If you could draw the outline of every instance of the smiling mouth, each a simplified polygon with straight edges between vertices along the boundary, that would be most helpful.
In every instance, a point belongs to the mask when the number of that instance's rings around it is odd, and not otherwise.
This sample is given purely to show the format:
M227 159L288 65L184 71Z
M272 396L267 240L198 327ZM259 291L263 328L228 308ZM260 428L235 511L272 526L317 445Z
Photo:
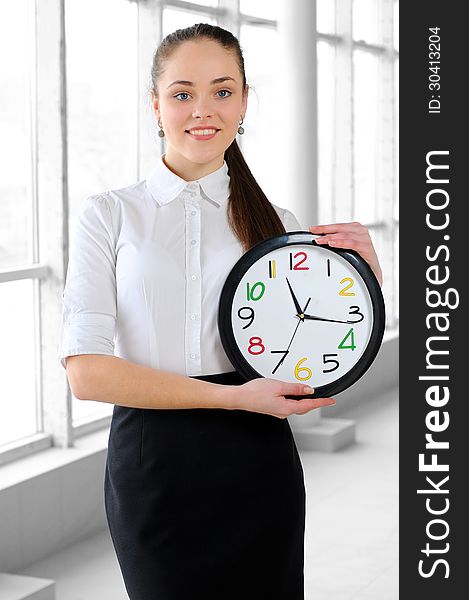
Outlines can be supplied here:
M205 136L209 136L213 135L219 131L221 130L217 129L211 128L209 129L205 129L191 130L193 131L186 130L186 134L187 133L194 136L194 137L201 136L199 137Z

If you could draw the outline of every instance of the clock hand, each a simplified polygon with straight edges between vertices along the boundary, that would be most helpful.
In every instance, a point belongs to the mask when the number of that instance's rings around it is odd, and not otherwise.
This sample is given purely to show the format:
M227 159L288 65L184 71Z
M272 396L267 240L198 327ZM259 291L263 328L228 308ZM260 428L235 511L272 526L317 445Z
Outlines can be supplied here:
M288 343L288 348L285 350L277 350L274 352L282 352L284 353L282 357L272 372L272 376L273 375L283 362L290 351L290 347L292 343L297 331L299 326L301 325L299 324L305 320L303 319L302 319L300 315L296 315L296 316L301 318L299 318L292 336L291 337L289 345ZM308 298L308 301L305 306L303 310L307 309L310 302L311 298ZM302 313L303 315L303 311L299 311Z
M303 314L304 319L309 320L313 320L331 322L342 323L349 324L353 324L358 322L360 321L355 321L345 320L347 321L330 319L316 316L315 315Z
M308 306L310 301L311 301L311 297L310 297L307 302L304 308L301 312L301 314L305 314L304 313L306 310Z
M294 331L287 348L285 352L285 356L282 359L277 366L277 368L282 364L285 359L285 357L290 349L291 343L292 343L297 331L300 324L300 323L304 320L300 317ZM308 301L305 306L303 310L306 310L311 299L312 298L308 298ZM303 312L300 307L300 313L302 314Z
M302 311L299 303L288 280L288 278L286 278L287 283L291 294L293 299L294 304L297 312L297 314L299 317L302 313Z
M301 319L299 319L293 334L288 345L286 352L288 352L300 324L302 322ZM280 364L283 362L285 357L283 357Z

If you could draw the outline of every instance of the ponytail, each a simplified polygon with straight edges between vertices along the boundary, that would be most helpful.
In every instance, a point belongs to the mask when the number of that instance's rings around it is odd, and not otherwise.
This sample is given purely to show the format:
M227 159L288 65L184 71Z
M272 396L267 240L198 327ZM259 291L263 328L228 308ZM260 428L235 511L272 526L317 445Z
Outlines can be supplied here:
M245 251L264 239L285 233L285 228L280 218L255 179L246 162L235 139L225 152L225 157L230 177L230 194L228 204L228 217L229 223L234 233L241 242Z

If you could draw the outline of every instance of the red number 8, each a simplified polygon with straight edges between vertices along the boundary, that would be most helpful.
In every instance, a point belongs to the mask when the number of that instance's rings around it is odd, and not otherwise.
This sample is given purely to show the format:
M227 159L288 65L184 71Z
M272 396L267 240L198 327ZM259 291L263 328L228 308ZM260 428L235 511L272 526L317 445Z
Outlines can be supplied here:
M253 355L257 355L262 354L265 350L265 348L260 337L251 337L249 341L249 343L248 352ZM254 351L252 348L255 347L260 347L260 351Z

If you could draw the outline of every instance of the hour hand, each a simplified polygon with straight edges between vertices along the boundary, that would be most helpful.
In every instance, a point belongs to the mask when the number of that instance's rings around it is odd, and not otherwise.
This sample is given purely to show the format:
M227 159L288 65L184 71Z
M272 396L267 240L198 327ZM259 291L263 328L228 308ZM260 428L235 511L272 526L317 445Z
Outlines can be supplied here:
M293 299L293 300L297 313L298 316L302 315L303 312L299 303L288 280L288 278L286 278L287 283L291 294Z
M337 320L325 318L313 315L305 314L303 314L304 319L309 320L332 322L350 324L356 323L358 321L354 321L346 320L347 321L341 320Z

